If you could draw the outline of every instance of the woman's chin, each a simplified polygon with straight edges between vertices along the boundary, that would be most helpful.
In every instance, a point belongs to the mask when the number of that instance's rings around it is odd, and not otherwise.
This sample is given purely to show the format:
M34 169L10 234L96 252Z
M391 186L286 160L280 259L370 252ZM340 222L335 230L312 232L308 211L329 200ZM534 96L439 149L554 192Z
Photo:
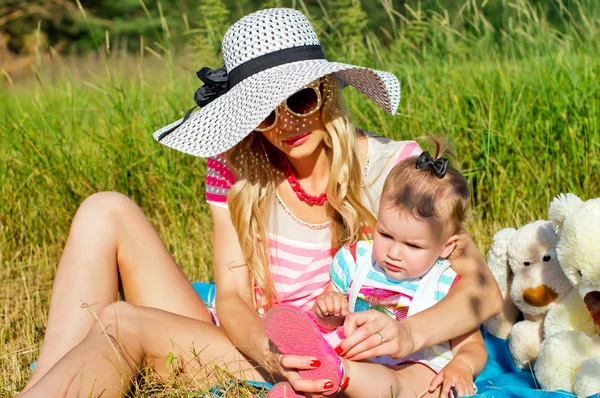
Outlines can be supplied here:
M324 147L322 139L313 139L312 134L310 139L300 145L290 146L284 144L281 149L289 158L298 160L314 156L317 151L321 151Z
M299 160L304 159L310 157L314 154L315 150L314 148L308 148L297 147L289 149L285 152L289 159L295 159Z

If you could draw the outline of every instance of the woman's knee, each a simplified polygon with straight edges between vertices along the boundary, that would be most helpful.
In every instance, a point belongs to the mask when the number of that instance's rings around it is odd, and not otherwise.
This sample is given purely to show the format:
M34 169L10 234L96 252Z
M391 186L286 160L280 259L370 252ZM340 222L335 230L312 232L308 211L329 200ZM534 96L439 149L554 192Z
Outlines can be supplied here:
M109 357L114 354L130 367L130 371L136 368L142 361L144 349L142 341L140 337L142 331L138 321L138 316L142 308L122 301L108 305L97 314L96 321L89 333L87 339L91 339L95 344L101 345Z
M96 228L102 225L108 226L113 225L124 219L127 215L139 210L139 207L127 196L117 192L99 192L91 195L82 202L75 216L73 223L75 225L79 223L88 226L92 226Z
M105 307L97 314L95 329L103 333L106 333L114 337L117 335L127 335L136 333L138 313L140 311L140 307L134 305L123 301L118 301L110 304Z
M78 213L84 212L86 213L90 213L97 216L119 216L133 209L138 209L138 208L134 201L127 196L118 192L113 192L108 191L104 192L98 192L91 195L83 201L79 208Z

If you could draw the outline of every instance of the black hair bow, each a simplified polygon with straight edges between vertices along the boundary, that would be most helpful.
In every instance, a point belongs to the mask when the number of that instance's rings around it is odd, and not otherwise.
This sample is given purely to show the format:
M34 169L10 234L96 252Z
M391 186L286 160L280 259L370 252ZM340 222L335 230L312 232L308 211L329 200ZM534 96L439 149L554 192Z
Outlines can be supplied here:
M445 176L447 171L448 165L448 159L445 158L433 159L429 152L425 151L418 157L416 164L416 169L421 169L429 167L433 170L436 176L441 179Z
M224 65L223 67L215 70L205 67L196 72L196 74L200 80L205 84L197 90L194 95L194 100L198 106L203 107L228 91L228 75Z

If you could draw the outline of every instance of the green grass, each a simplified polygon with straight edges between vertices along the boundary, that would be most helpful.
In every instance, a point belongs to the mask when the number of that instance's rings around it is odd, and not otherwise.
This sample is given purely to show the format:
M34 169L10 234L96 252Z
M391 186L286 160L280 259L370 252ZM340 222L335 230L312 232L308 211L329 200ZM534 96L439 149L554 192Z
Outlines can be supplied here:
M13 395L28 379L28 366L36 357L44 331L52 278L75 211L86 196L101 190L115 190L131 196L149 216L172 253L191 280L211 279L211 224L204 198L204 160L181 154L155 143L150 133L181 116L192 104L192 95L199 83L192 72L200 66L184 50L162 50L155 45L156 54L89 60L54 59L36 66L36 76L24 81L5 81L0 96L0 272L3 287L0 291L0 395ZM600 11L593 1L581 1L573 13L564 12L561 30L554 28L526 1L502 2L506 12L504 29L492 29L470 0L454 18L415 10L410 21L390 12L396 26L386 47L369 32L365 44L346 43L326 48L329 59L354 63L394 72L402 81L402 97L398 116L391 118L351 88L345 90L353 121L367 130L402 140L440 132L450 137L474 192L469 230L483 253L488 250L492 234L500 228L517 226L546 217L548 202L560 192L571 192L588 199L600 193L600 64L599 51ZM183 394L185 387L142 382L133 394L157 393L165 396Z

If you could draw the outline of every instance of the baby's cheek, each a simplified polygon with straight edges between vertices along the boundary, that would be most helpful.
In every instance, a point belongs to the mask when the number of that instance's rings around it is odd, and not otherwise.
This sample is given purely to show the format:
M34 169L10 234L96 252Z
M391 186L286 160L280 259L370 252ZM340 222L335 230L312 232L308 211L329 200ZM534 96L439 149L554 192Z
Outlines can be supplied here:
M383 262L385 258L385 248L380 243L377 239L374 239L373 244L373 255L375 259L379 264L383 263Z

